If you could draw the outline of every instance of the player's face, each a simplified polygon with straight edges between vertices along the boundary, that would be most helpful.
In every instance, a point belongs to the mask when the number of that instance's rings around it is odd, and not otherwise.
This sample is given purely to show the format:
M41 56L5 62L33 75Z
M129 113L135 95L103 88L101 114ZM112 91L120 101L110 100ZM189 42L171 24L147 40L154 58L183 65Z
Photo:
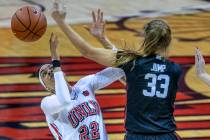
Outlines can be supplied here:
M43 70L41 76L44 83L48 91L52 92L56 91L54 90L55 88L55 84L53 72L53 67L49 66L47 68Z

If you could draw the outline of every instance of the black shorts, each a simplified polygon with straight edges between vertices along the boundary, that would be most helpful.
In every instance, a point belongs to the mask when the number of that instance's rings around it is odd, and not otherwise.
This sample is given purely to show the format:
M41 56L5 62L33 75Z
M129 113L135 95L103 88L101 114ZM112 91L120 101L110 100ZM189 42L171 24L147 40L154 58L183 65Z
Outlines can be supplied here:
M181 138L174 132L169 133L156 135L150 135L146 134L148 135L138 134L134 134L126 133L125 138L125 140L181 140Z

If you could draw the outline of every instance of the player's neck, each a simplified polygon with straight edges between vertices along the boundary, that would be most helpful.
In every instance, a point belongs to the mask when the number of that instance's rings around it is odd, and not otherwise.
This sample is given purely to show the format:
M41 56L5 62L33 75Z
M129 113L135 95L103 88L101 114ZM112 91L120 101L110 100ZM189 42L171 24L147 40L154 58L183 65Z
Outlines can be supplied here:
M164 58L167 58L168 54L168 50L160 50L156 52L156 55L160 56Z

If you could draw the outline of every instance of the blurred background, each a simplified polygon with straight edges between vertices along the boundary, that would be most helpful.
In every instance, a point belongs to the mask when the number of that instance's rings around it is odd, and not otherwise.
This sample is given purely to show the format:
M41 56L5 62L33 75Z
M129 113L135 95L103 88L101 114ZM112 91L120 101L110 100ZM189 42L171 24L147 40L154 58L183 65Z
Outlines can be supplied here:
M40 101L47 93L40 84L38 80L38 70L41 65L50 62L49 39L51 32L58 34L60 45L59 51L62 58L62 67L67 76L68 80L72 85L79 80L83 76L97 72L104 68L104 67L82 57L79 53L56 25L50 16L53 0L0 0L0 140L52 140L53 138L48 129L43 113L40 108ZM100 8L104 11L105 19L107 20L106 33L112 42L118 47L122 47L120 40L124 39L130 45L136 45L141 42L142 37L137 36L142 31L143 25L152 19L163 19L168 22L172 29L173 38L172 45L170 52L170 59L182 65L183 71L176 100L175 113L177 124L177 133L185 140L210 140L210 87L209 87L196 78L194 68L194 55L195 47L200 48L206 60L206 69L210 74L210 2L207 0L62 0L67 8L67 14L66 23L73 24L73 28L83 37L96 47L102 47L98 41L93 37L89 33L83 26L91 24L91 11ZM111 140L123 140L124 134L124 124L125 88L120 82L116 82L103 90L97 91L97 98L101 107L109 136ZM17 9L26 5L31 5L41 9L47 17L48 25L47 31L41 39L33 43L28 43L18 40L12 33L10 26L11 17Z

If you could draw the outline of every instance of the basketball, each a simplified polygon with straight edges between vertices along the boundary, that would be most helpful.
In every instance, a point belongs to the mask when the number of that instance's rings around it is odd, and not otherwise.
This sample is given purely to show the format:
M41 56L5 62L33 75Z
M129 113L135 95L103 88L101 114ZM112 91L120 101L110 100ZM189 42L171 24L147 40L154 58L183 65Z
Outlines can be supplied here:
M12 31L17 38L23 41L27 42L31 42L36 41L42 37L46 30L47 26L47 21L45 15L39 10L34 7L30 6L26 6L17 10L13 16L12 15L11 23L11 27Z

